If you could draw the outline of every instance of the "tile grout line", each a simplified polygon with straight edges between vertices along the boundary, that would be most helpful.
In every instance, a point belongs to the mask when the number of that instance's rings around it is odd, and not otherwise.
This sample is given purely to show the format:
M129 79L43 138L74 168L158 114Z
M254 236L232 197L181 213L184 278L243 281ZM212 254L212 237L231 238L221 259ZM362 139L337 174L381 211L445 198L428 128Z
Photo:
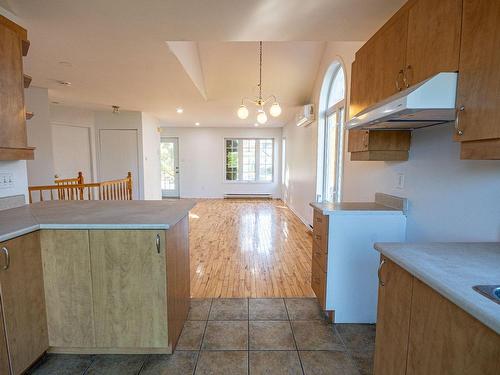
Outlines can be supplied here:
M143 362L138 372L137 371L137 375L141 375L140 374L144 367L146 363L151 357L152 355L150 354L148 355L147 355L145 360Z
M348 357L349 360L356 370L358 370L358 373L361 373L361 370L360 370L357 362L352 358L352 354L350 349L347 346L343 337L337 327L336 324L332 324L334 331L339 337L342 344L345 352Z
M288 307L286 303L286 299L284 298L283 297L284 306L285 304L285 309L287 314L288 322L289 322L292 333L292 335L294 342L296 350L297 355L299 359L300 367L301 365L302 374L305 374L300 353L298 349L297 341L296 340L293 327L292 322L290 319L290 315L288 309Z
M92 355L92 360L88 366L84 371L83 369L82 375L83 375L87 374L90 368L94 363L97 360L96 355Z
M202 338L199 349L197 352L197 356L196 361L192 374L194 375L197 369L197 367L201 353L202 348L205 337L206 332L210 316L213 303L213 298L210 299L210 304L209 311L207 316L207 320L205 322L205 328L203 333Z

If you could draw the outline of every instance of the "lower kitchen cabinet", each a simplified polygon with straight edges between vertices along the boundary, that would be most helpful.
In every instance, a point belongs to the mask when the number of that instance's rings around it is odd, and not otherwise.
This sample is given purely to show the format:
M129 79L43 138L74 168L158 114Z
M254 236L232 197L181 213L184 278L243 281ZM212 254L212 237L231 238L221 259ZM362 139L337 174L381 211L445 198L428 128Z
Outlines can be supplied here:
M90 244L92 283L96 342L96 346L102 348L168 348L167 324L166 261L164 248L156 246L158 236L161 245L165 243L165 231L145 230L90 230Z
M83 348L95 347L95 341L93 311L92 286L90 263L89 236L88 230L41 230L41 242L47 310L49 345L56 348L66 348L70 347Z
M380 281L378 295L377 327L374 366L374 375L398 375L405 374L407 354L409 329L411 309L411 296L413 284L413 277L407 272L388 259L382 257L380 269Z
M7 346L11 374L21 374L48 349L48 339L41 252L40 247L39 232L35 232L18 237L0 244L1 253L0 284L1 290L0 294L4 325L5 339ZM6 366L0 359L0 366ZM4 352L0 348L0 353Z
M374 371L374 375L428 375L432 374L447 375L498 375L500 371L500 336L434 290L383 256L380 278Z
M7 348L7 344L5 334L4 324L3 319L3 314L2 309L0 303L0 374L9 374L10 370L9 365L9 361Z

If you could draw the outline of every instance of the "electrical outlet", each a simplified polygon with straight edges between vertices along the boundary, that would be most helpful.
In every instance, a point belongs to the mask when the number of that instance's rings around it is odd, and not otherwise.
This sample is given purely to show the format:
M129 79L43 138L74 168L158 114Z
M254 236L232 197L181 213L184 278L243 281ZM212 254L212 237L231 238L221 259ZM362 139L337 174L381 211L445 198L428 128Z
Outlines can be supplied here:
M405 185L405 174L403 173L398 173L397 175L396 184L395 188L398 189L404 189Z
M4 189L13 187L14 185L14 183L13 174L8 172L0 172L0 189Z

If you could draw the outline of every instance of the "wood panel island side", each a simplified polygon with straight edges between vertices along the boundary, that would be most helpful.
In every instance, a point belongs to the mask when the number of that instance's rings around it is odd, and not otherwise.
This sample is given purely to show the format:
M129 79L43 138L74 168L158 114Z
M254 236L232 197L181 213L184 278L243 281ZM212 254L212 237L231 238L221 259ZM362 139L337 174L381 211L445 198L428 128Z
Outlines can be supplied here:
M5 337L5 342L0 341L0 369L9 369L8 374L21 374L45 352L86 354L119 353L172 353L188 314L190 294L189 275L188 214L195 202L191 200L180 200L176 202L131 201L45 202L0 212L0 289L2 322L0 337Z

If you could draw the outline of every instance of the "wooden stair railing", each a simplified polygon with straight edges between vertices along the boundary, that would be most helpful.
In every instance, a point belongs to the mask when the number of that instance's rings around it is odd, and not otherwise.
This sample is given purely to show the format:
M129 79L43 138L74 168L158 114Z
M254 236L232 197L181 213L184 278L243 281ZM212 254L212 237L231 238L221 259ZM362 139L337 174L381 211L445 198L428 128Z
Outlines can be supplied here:
M83 176L80 171L78 177L70 179L60 179L53 181L57 184L53 185L33 186L28 187L29 197L29 202L33 204L33 193L38 192L38 201L53 200L132 200L132 179L131 172L128 171L127 178L93 183L83 183ZM74 183L77 180L82 183ZM48 192L47 195L43 193Z

